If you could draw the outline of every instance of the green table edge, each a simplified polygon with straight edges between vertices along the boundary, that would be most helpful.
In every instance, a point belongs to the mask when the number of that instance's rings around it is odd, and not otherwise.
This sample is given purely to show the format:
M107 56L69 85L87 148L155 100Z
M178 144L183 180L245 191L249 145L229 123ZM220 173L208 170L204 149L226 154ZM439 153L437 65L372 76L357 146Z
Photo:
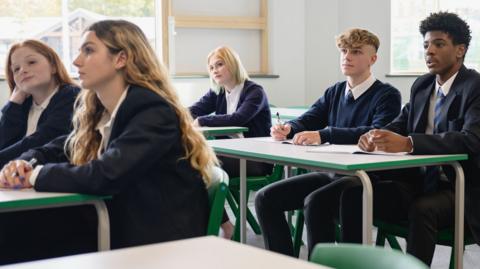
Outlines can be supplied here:
M207 136L216 135L229 134L236 133L245 132L249 131L247 127L240 127L238 128L224 129L220 130L216 130L202 131L206 137Z
M35 207L48 206L54 204L65 204L63 203L69 204L80 203L97 200L107 200L113 198L110 196L100 196L80 194L71 194L71 195L55 197L34 198L32 199L19 200L4 202L0 202L0 209L4 209L8 208L9 209L29 207Z
M237 156L237 158L247 157L254 158L259 158L269 160L273 162L283 162L322 168L350 171L359 170L369 170L387 168L393 168L406 166L426 166L430 164L436 164L440 162L447 162L467 160L469 155L465 154L454 154L442 157L429 158L421 160L422 164L420 165L416 165L419 161L416 159L406 160L390 161L378 163L369 163L348 165L344 165L319 161L303 160L299 161L297 158L281 157L272 158L270 154L261 154L235 150L219 148L215 146L211 146L217 154L218 153L228 154Z

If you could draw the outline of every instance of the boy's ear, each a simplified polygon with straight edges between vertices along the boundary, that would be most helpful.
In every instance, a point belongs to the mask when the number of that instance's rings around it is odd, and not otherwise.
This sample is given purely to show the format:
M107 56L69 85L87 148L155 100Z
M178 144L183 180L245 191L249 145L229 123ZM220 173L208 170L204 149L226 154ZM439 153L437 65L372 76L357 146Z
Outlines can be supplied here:
M371 56L370 62L370 66L373 66L371 65L375 64L376 61L378 57L376 53L375 54Z
M457 46L456 53L457 58L463 58L465 56L466 50L465 44L461 44Z

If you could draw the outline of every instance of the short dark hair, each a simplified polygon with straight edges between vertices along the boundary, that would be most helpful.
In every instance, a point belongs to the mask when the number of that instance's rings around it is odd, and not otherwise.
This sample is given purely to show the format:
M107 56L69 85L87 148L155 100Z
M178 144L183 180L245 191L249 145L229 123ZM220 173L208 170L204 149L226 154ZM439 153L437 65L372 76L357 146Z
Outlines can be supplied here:
M455 45L464 44L467 51L471 38L471 31L469 25L455 13L445 12L439 12L435 13L431 13L425 20L421 21L419 29L423 37L426 33L432 31L440 31L448 34L452 39L452 43Z

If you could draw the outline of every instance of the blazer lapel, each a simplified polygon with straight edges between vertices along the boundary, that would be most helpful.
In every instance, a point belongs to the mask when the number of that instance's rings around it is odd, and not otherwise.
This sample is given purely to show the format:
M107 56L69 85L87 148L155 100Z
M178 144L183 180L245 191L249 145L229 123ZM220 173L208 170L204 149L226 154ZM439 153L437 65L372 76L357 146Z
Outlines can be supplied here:
M245 84L246 84L246 80L244 83L245 83L239 98L239 100L237 104L236 111L241 106L244 101L246 97L246 88L247 88Z
M430 101L430 97L435 87L435 79L428 88L427 87L421 91L416 94L414 101L414 107L410 108L414 113L414 119L413 132L418 133L424 133L427 125L428 117L428 109Z
M215 113L217 115L222 114L226 114L227 108L226 99L225 95L226 95L224 88L217 96L218 109L217 110Z
M463 80L464 68L461 68L454 81L449 92L441 109L441 120L438 127L439 128L438 132L443 132L448 131L448 125L449 115L456 118L457 113L458 115L459 106L458 102L455 102L455 100L461 100L456 98L461 95L462 91L462 84Z

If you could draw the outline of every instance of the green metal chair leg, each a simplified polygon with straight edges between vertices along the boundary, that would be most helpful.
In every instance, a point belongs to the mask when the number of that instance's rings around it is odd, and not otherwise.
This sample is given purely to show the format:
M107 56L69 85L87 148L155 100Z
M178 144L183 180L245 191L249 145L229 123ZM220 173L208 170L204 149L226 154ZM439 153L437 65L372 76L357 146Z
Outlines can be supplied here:
M229 205L234 215L237 216L239 213L239 209L235 200L232 194L229 189L229 191L227 193L226 198Z
M450 258L449 269L454 269L455 264L454 253L454 249L453 247L451 253Z
M376 237L376 240L375 245L378 246L382 246L382 248L385 244L386 237L384 233L379 229L378 229Z
M398 241L395 236L391 235L386 235L386 238L388 242L392 249L394 249L402 251L400 244L399 245Z
M261 234L261 230L259 225L249 208L247 206L247 221L250 226L255 233L255 234L259 235ZM232 195L238 205L240 204L239 201L240 200L239 193L237 192L232 192ZM239 229L239 221L237 222L236 220L235 230ZM247 195L246 199L248 202L250 192L248 192ZM236 219L240 220L239 219L239 211L238 214L235 215ZM238 223L238 227L237 225Z
M296 222L293 233L293 246L294 254L297 258L299 255L300 249L303 244L302 238L304 223L304 219L303 210L296 210Z

